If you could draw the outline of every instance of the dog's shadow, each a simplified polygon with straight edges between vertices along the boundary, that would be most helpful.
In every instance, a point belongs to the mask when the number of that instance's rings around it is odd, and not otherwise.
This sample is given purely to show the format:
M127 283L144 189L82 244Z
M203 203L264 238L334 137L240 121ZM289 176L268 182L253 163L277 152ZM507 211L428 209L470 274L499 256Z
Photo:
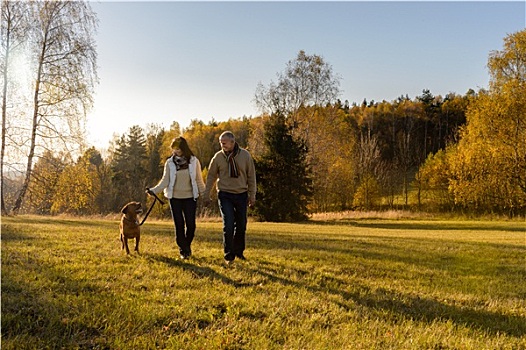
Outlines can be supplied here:
M203 279L205 278L221 282L236 287L242 287L247 286L243 283L237 282L220 273L209 267L201 266L197 265L191 262L196 258L188 260L181 260L174 258L157 254L146 254L142 256L147 258L147 259L163 263L171 267L180 268L192 274L192 276L199 279Z

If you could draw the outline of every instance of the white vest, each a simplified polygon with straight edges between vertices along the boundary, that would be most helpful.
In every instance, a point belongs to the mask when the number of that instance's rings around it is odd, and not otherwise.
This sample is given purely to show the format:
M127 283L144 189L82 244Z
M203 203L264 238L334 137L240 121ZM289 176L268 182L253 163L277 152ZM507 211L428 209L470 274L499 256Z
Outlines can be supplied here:
M170 172L170 177L168 186L164 190L164 194L166 198L171 199L173 196L173 191L175 184L177 174L177 170L172 156L166 162L165 166L168 165ZM192 156L189 161L189 166L188 168L191 181L193 196L195 200L199 197L199 191L196 179L196 174L197 160L195 156Z

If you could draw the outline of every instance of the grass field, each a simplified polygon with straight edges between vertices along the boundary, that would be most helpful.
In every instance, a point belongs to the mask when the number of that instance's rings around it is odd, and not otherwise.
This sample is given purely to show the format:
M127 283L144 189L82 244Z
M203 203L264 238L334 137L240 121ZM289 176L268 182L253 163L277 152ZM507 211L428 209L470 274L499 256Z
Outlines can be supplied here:
M220 222L199 222L191 260L179 260L170 222L147 221L142 228L141 253L127 256L120 250L117 221L20 216L2 218L2 278L1 321L2 349L385 349L526 349L526 234L524 221L473 221L425 219L360 219L322 220L301 224L249 223L246 260L226 267L222 258Z

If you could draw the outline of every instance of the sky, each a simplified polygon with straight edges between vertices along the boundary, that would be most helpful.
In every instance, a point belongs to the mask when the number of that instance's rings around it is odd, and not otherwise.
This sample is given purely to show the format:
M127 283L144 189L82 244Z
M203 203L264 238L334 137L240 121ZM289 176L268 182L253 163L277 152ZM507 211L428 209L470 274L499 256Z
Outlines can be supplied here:
M114 135L121 136L136 124L145 129L151 123L167 128L176 120L185 129L193 118L207 123L213 120L220 121L260 115L253 100L258 83L268 86L303 49L307 55L320 55L340 79L340 100L359 103L364 100L391 101L402 95L407 95L412 99L428 88L434 96L452 92L463 95L470 89L477 90L488 86L489 74L486 64L491 51L503 49L503 38L526 27L526 2L483 1L479 2L381 1L322 1L212 2L191 1L133 2L100 0L89 3L99 18L97 41L99 83L96 88L94 107L87 116L88 143L100 148L107 148Z

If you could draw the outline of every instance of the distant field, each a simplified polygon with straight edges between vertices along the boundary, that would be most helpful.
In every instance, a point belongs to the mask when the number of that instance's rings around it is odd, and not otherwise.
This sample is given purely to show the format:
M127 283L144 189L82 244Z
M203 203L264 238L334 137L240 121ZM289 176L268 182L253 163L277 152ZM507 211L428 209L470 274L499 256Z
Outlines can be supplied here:
M142 228L141 254L126 256L120 249L117 221L20 216L2 218L1 249L2 272L1 321L2 349L385 349L526 349L526 234L524 221L466 221L388 218L380 219L349 218L320 220L302 224L249 223L247 261L236 261L233 266L226 266L222 260L221 222L199 222L193 247L194 257L186 261L179 260L171 222L147 221Z

